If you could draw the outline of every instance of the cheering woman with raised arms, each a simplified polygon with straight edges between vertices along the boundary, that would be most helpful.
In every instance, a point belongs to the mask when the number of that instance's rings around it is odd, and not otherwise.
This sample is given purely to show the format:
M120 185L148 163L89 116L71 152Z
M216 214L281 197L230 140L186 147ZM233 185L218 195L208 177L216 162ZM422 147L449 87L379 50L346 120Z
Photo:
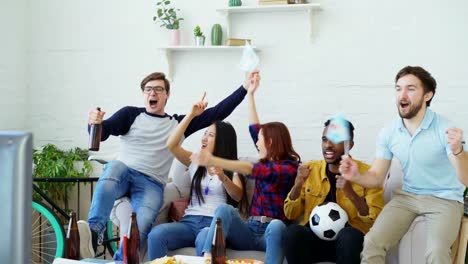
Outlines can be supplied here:
M288 193L294 184L295 177L300 159L299 155L293 149L289 132L286 126L280 122L273 122L260 124L255 104L254 94L259 85L260 75L256 71L248 89L250 134L259 152L259 161L253 164L249 162L225 159L212 154L208 151L203 150L197 154L193 154L191 158L193 162L203 166L212 166L221 167L227 170L234 171L247 175L255 180L254 194L250 208L250 216L245 223L238 211L230 205L221 205L216 211L213 219L203 248L204 256L209 258L211 254L211 246L216 226L216 218L221 218L224 235L230 247L237 250L255 250L266 251L265 262L269 264L283 263L282 237L288 220L283 211L284 201Z
M179 145L182 140L184 132L190 124L191 120L202 113L208 104L204 100L205 94L201 101L194 104L190 113L181 122L167 141L167 147L181 163L188 166L191 179L190 202L180 222L161 224L153 228L148 237L149 259L153 259L165 256L168 250L174 250L179 248L195 246L199 256L205 240L200 240L198 234L204 228L210 226L215 210L219 205L227 203L236 207L241 202L240 209L247 208L243 178L236 173L213 166L205 167L191 163L190 158L192 153ZM228 160L237 160L237 139L235 131L231 124L221 121L217 121L208 127L203 136L201 149L215 155L220 156Z

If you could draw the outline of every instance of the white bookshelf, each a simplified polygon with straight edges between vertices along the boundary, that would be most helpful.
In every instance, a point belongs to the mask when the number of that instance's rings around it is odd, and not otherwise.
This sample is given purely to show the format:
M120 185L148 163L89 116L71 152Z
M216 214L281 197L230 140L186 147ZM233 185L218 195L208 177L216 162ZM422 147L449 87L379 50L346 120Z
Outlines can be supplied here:
M298 4L276 5L266 5L248 6L228 7L215 10L223 14L242 13L248 13L271 12L279 12L298 11L321 10L321 4L317 3L309 3L305 4Z
M177 46L162 46L158 48L162 55L166 64L167 72L168 79L173 80L173 71L174 63L171 55L175 52L207 52L211 53L216 52L237 52L241 53L244 47L245 46L223 46L225 45L217 46L198 46L182 45ZM261 51L256 47L252 47L257 52Z
M227 36L230 37L231 26L230 19L231 14L248 13L262 13L285 12L306 12L308 16L309 28L309 33L312 38L312 17L314 12L323 10L320 3L307 3L305 4L296 4L274 5L268 5L246 6L230 7L222 8L215 10L219 13L225 18L226 22L227 32Z
M158 49L168 52L179 51L234 51L243 50L244 46L223 46L225 45L217 46L195 46L182 45L178 46L163 46ZM258 50L258 48L254 47L252 47L256 50Z

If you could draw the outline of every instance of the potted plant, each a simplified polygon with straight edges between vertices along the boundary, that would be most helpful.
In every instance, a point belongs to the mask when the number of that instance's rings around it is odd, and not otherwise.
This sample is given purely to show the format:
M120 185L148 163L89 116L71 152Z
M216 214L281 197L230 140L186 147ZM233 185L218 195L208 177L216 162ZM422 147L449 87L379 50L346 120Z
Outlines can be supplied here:
M166 29L170 30L170 36L171 42L170 40L171 45L180 45L180 31L179 29L180 25L180 21L184 19L177 16L176 11L180 11L180 9L176 9L169 6L171 2L168 0L160 0L157 4L156 16L153 17L153 21L160 24L161 27L165 27Z
M33 161L35 165L34 176L36 178L78 178L89 177L92 171L91 163L87 159L89 155L87 150L76 148L65 151L61 150L56 146L52 144L48 144L33 151ZM39 182L38 185L46 194L48 196L62 208L69 209L68 204L68 194L75 183L61 183Z
M202 31L201 30L200 26L197 25L194 30L195 41L195 45L198 46L203 46L205 41L205 37Z

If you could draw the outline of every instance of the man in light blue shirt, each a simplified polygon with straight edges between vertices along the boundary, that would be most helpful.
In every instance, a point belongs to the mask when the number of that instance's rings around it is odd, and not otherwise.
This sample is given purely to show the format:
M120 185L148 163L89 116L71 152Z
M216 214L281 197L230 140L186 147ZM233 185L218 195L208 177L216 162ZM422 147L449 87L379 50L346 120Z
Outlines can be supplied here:
M348 157L344 157L340 166L340 170L344 178L369 188L382 186L391 164L392 157L398 158L404 171L402 190L396 191L392 200L386 205L368 234L365 237L361 263L384 263L386 252L402 238L415 218L420 215L425 216L428 222L428 237L426 253L426 263L450 263L450 248L457 236L463 211L463 191L468 182L468 153L464 150L463 131L452 124L445 118L433 112L429 107L436 90L436 81L427 71L420 67L408 66L399 71L395 78L396 102L400 117L382 130L378 137L376 158L367 174L359 174L355 163Z

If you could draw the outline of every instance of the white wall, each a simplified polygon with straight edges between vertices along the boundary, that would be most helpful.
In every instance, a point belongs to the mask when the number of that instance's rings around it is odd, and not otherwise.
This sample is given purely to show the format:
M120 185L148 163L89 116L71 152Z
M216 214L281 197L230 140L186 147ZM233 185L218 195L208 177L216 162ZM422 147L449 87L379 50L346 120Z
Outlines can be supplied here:
M320 142L323 121L337 112L343 112L356 126L355 156L370 161L374 155L375 138L380 128L397 115L393 94L394 76L399 69L407 65L421 65L431 72L439 82L432 109L449 117L468 132L466 101L468 94L468 31L468 2L461 0L445 1L377 1L367 0L353 1L321 0L323 10L314 17L314 39L308 39L307 15L303 12L244 14L232 15L232 37L252 38L261 51L262 84L258 94L258 108L262 122L281 120L289 126L295 147L304 160L321 157ZM86 122L88 109L99 105L110 115L124 105L143 105L139 85L144 76L153 71L167 71L163 58L156 47L168 44L167 32L152 23L152 17L155 12L155 1L42 0L30 2L30 47L28 90L31 99L27 113L37 146L51 142L67 147L76 146L85 147L87 142ZM237 67L241 53L231 52L181 52L174 54L174 79L171 97L167 106L167 113L185 112L205 89L212 106L242 83L243 74ZM192 30L198 23L206 34L209 42L211 24L224 22L214 9L227 6L227 0L173 0L183 16L183 44L192 44ZM256 154L248 134L246 104L242 104L228 120L235 125L239 139L240 156ZM2 87L2 117L6 104L21 105L22 101L9 90L5 97ZM102 144L102 152L112 152L116 150L118 139ZM187 147L191 149L199 148L200 133L187 140ZM246 0L243 4L254 4Z
M26 120L28 112L26 108L28 99L26 68L26 46L28 45L27 36L27 26L28 20L27 16L28 8L26 0L2 0L0 3L0 130L22 130L26 129Z

